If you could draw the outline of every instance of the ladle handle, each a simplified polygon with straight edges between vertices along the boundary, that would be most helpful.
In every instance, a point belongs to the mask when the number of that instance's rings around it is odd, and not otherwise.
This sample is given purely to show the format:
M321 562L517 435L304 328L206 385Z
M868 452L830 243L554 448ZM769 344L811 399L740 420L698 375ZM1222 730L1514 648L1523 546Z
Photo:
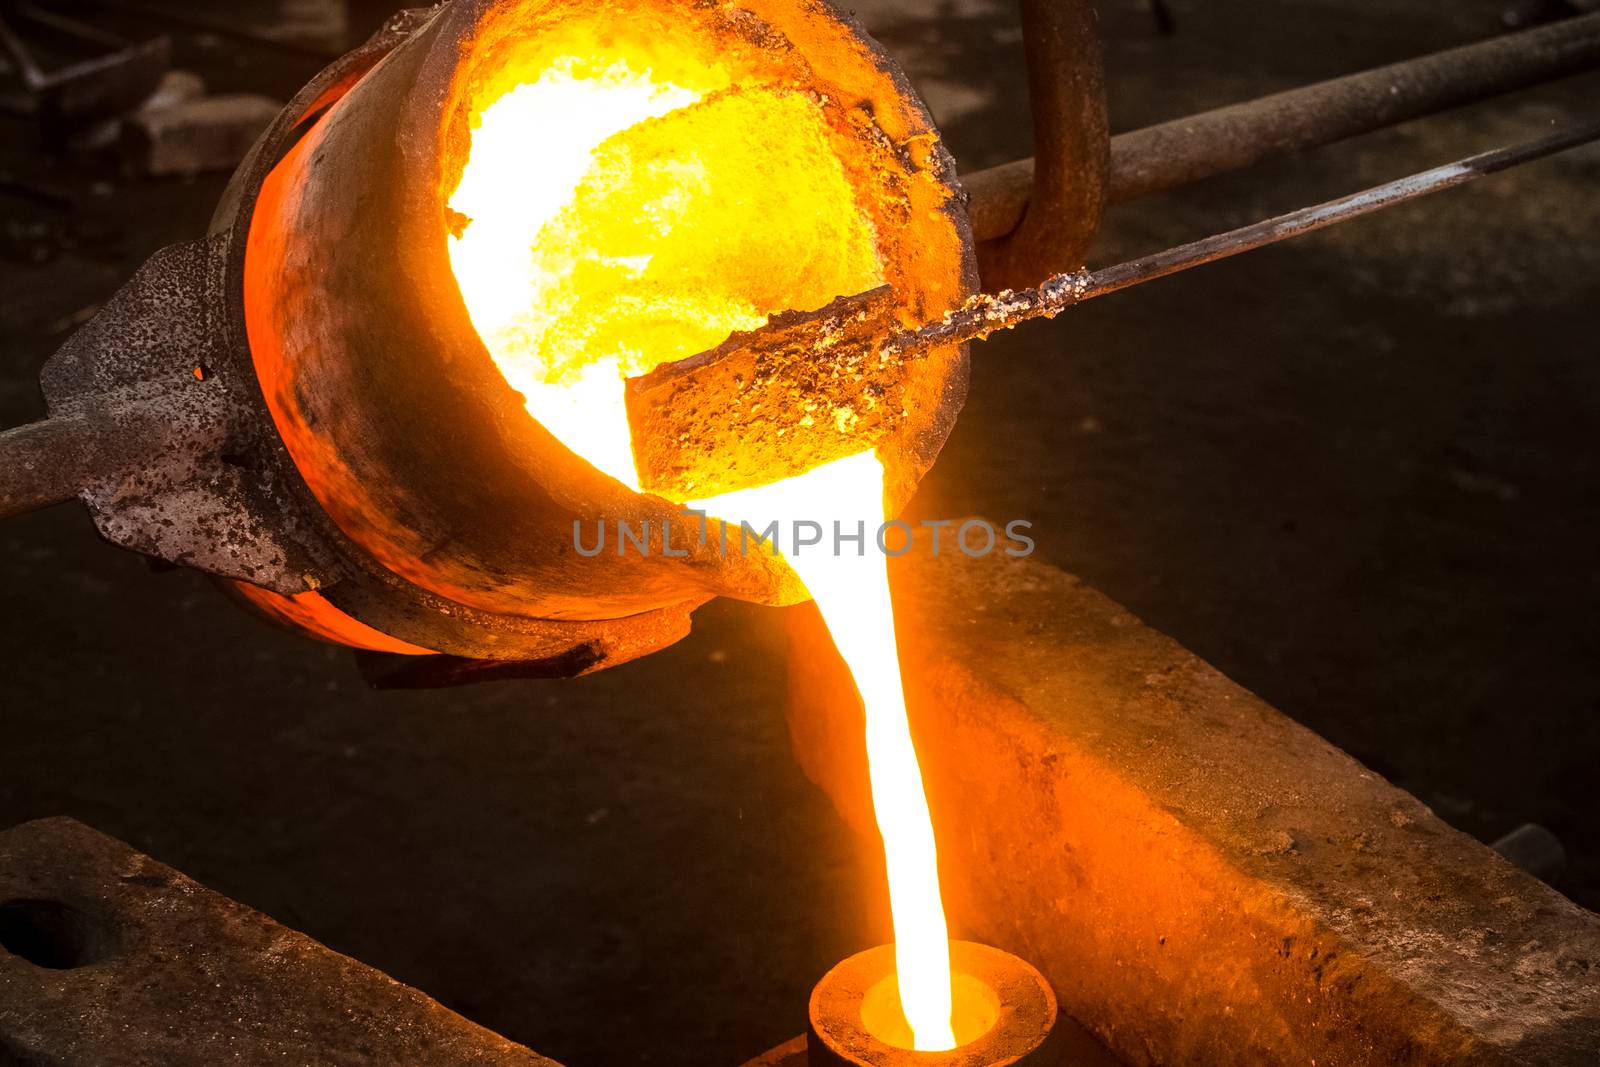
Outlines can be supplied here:
M169 414L152 403L100 403L0 432L0 518L21 514L72 499L87 488L142 467L169 447L171 436L182 431Z

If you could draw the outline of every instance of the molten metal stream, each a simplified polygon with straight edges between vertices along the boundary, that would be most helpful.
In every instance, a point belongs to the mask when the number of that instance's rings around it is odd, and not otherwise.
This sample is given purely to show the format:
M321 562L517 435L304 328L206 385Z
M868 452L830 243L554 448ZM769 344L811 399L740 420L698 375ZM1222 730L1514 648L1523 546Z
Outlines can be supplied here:
M873 544L864 545L861 554L836 553L828 538L809 553L796 546L786 558L811 593L837 647L851 671L864 705L867 751L874 808L885 851L901 1005L918 1051L953 1049L951 975L947 927L940 894L935 843L918 761L910 734L901 678L885 556ZM791 531L796 520L818 521L826 531L863 532L869 543L885 518L882 463L869 451L823 465L797 477L692 503L709 515L750 522L758 531L774 518Z
M474 326L503 374L526 398L526 409L570 449L637 491L623 379L714 346L735 330L756 328L778 310L820 308L838 295L871 289L884 281L872 225L855 200L816 99L790 89L764 86L751 73L678 60L668 76L662 42L614 40L605 59L560 56L480 109L468 159L452 196L451 265ZM918 1050L952 1049L949 949L930 818L903 700L885 558L872 542L884 516L882 464L869 450L793 478L695 503L710 515L760 525L802 519L865 533L860 554L837 554L821 545L787 558L815 599L863 698L874 804L886 854L901 1002Z

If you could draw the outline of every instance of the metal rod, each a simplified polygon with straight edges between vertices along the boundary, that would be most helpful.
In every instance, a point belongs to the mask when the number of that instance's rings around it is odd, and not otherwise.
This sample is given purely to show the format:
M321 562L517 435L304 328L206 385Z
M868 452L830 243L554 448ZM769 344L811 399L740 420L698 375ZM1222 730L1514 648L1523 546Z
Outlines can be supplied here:
M1108 201L1115 203L1250 166L1268 159L1326 144L1600 66L1600 16L1597 12L1160 124L1112 138ZM996 240L1012 232L1025 215L1033 182L1034 160L1024 159L965 176L974 235L978 241Z
M8 517L72 499L85 482L90 451L98 432L87 416L79 415L38 421L0 433L0 517Z
M1094 0L1019 0L1027 72L1034 158L1028 201L1019 224L1002 239L980 247L980 275L987 290L1019 285L1080 265L1100 225L1105 202L1109 160L1109 132L1102 52Z
M136 403L110 402L85 410L48 418L0 432L0 519L71 500L84 489L137 467L168 448L185 431L163 407Z
M1093 272L1086 269L1056 275L1034 289L977 295L940 322L889 336L880 350L887 356L899 356L979 338L1034 318L1048 317L1084 301L1378 211L1386 207L1466 183L1520 164L1600 139L1600 120L1517 145L1493 150L1321 204L1315 205Z

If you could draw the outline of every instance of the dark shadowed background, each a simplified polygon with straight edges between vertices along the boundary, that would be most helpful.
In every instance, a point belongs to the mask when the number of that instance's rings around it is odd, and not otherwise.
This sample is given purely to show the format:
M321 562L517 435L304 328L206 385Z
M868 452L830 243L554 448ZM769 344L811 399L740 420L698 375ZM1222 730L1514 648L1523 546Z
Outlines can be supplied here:
M1031 519L1042 555L1079 575L1482 839L1535 820L1561 836L1572 862L1558 889L1599 906L1600 607L1600 152L1591 147L1347 226L1114 296L975 348L971 401L913 514ZM735 603L702 609L692 638L653 658L584 680L398 694L366 690L346 652L286 636L240 613L196 573L162 573L98 540L82 508L72 503L0 525L0 825L55 813L72 815L570 1065L736 1063L800 1031L809 984L841 956L885 936L871 870L787 752L780 613ZM1485 36L1561 9L1557 2L1389 0L1172 0L1176 33L1161 35L1142 0L1101 0L1115 129L1125 129ZM0 426L41 416L35 377L47 355L157 247L201 234L225 178L136 182L93 162L44 154L28 122L0 114ZM1114 209L1092 260L1103 265L1595 115L1600 77L1588 76ZM1028 153L1019 35L1009 0L860 0L854 8L910 69L967 171ZM175 29L178 59L218 90L249 89L285 98L321 65L309 54ZM322 47L340 32L329 3L252 1L205 13Z

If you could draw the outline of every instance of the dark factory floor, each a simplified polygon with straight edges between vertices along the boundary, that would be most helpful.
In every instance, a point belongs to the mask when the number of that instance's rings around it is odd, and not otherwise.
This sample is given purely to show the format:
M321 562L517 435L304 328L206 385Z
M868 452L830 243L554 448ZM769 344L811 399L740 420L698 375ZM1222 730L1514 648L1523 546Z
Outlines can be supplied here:
M976 347L966 412L911 510L915 519L975 514L1031 521L1038 549L1476 836L1489 841L1527 821L1552 829L1571 859L1556 887L1590 908L1600 906L1600 449L1600 149L1592 146L1377 216L1116 295ZM576 682L505 682L437 692L372 692L346 652L286 635L240 612L196 572L159 572L100 541L82 507L71 503L0 524L0 824L67 813L555 1058L571 1063L734 1064L802 1030L806 991L835 960L886 935L868 862L788 752L781 613L733 602L703 608L690 638L661 654ZM1114 129L1122 130L1490 35L1563 6L1534 0L1309 0L1295 5L1171 0L1172 33L1162 34L1142 0L1102 0ZM203 233L225 176L137 181L92 160L44 154L28 121L0 115L0 426L41 417L38 367L154 249ZM1091 260L1103 265L1594 116L1600 76L1588 75L1113 209ZM1021 47L1011 0L856 0L854 8L913 74L965 171L1028 153ZM179 27L175 59L218 89L289 95L321 65L307 53ZM256 2L206 16L315 27L318 4Z

